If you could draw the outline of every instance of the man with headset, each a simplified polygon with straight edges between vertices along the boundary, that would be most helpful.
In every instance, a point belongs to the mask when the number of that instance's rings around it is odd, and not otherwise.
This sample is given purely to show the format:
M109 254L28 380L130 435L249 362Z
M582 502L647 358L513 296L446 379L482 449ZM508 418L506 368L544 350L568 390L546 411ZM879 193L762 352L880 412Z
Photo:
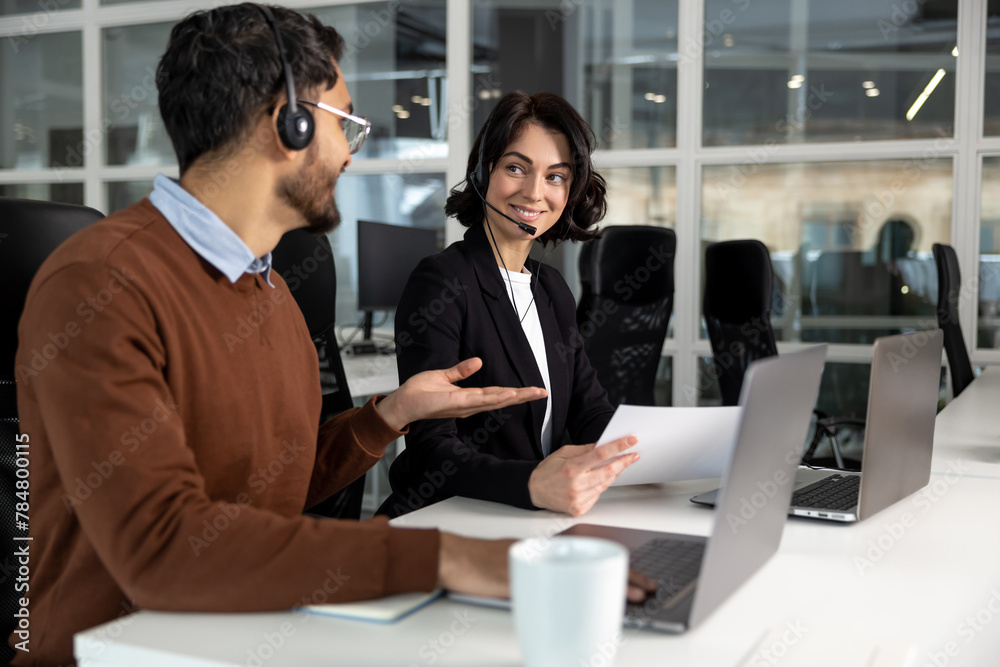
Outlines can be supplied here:
M14 664L71 664L72 634L139 609L220 612L281 610L308 603L356 600L438 587L497 597L507 595L506 541L473 540L434 531L390 528L384 518L361 523L307 518L302 511L354 480L381 457L386 446L417 419L460 416L544 397L542 388L463 390L452 384L478 370L479 360L417 375L394 392L318 426L320 398L317 359L307 328L283 280L270 269L270 253L284 233L299 226L326 233L340 221L334 196L337 181L371 127L353 113L350 96L337 64L344 43L334 29L286 9L245 4L195 13L175 26L157 71L160 111L178 157L180 182L159 175L150 197L82 231L54 252L33 281L19 330L18 397L22 431L31 445L31 513L30 652L18 651ZM31 353L74 322L73 338L41 372L31 367Z

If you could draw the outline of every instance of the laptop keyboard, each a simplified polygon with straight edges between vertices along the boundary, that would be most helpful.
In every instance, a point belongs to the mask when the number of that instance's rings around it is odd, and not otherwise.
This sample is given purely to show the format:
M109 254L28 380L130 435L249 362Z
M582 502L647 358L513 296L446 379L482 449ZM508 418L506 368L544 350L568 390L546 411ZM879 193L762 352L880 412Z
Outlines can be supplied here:
M699 574L705 543L700 541L689 541L666 538L652 539L632 551L630 564L632 568L656 581L660 589L658 599L665 603L696 579Z
M852 509L858 504L861 475L853 475L845 476L838 474L834 474L807 486L794 493L791 502L792 507L812 508L844 511Z

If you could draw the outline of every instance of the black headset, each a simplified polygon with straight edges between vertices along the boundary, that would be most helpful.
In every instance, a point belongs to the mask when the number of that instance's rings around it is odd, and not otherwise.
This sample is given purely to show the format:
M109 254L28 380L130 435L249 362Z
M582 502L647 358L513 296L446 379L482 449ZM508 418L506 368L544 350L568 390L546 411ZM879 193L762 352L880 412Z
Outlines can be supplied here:
M492 118L492 113L483 128L479 149L478 160L474 169L468 176L469 181L478 194L488 189L489 177L489 169L484 160L485 148L485 142L487 138Z
M301 107L297 103L291 67L286 57L280 32L275 18L269 7L262 5L253 5L261 11L274 34L279 57L284 75L288 103L279 110L277 121L277 131L283 145L292 150L302 150L308 147L314 135L315 129L314 119L309 111Z
M473 189L483 202L484 206L484 218L490 238L503 267L507 271L506 265L495 239L486 211L486 206L491 209L520 228L534 235L537 231L535 227L511 218L495 208L486 200L481 189L488 190L489 178L489 170L484 160L485 144L492 116L489 116L484 126L479 144L478 160L474 169L468 176L468 180ZM564 235L552 248L547 251L537 263L536 274L531 284L531 290L532 298L525 310L525 314L519 318L522 323L535 299L535 290L541 271L542 261L552 252L567 239L572 227L572 223L570 220ZM514 292L511 284L510 295L515 314L520 315L513 296ZM508 283L512 282L508 275Z
M483 202L485 215L485 207L488 207L502 217L534 236L537 231L536 227L514 219L500 211L486 200L483 191L488 190L489 178L489 169L484 161L485 143L490 124L490 117L488 117L480 139L478 161L473 171L468 176L468 181L473 189Z

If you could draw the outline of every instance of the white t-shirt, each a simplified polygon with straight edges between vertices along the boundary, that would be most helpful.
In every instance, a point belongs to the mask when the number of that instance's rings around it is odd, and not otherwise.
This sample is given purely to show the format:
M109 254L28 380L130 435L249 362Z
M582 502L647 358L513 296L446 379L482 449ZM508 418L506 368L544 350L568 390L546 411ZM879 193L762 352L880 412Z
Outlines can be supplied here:
M513 304L516 304L517 315L532 350L545 387L548 391L550 384L544 338L531 290L531 274L525 269L524 273L511 272L499 266L502 281ZM548 393L541 433L542 454L547 457L551 451L552 428L551 419L551 392Z

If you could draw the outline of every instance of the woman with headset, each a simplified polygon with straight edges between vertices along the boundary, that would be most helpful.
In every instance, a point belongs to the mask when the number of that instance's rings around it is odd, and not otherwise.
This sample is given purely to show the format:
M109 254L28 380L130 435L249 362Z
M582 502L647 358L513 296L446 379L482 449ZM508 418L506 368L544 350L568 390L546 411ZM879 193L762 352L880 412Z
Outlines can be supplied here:
M623 453L636 442L631 436L595 449L594 445L614 412L587 358L576 326L574 297L559 272L528 258L531 245L590 240L606 210L606 184L590 162L596 139L589 127L568 102L554 94L513 92L500 99L479 134L469 158L469 177L451 192L444 210L468 228L463 240L421 261L410 277L396 313L397 358L400 383L426 369L449 367L473 355L483 358L483 369L462 383L468 386L545 386L547 398L461 419L427 420L411 424L404 450L390 468L393 492L378 512L396 516L455 495L578 515L588 510L619 473L638 459L637 453ZM570 442L591 444L563 445L565 434Z

